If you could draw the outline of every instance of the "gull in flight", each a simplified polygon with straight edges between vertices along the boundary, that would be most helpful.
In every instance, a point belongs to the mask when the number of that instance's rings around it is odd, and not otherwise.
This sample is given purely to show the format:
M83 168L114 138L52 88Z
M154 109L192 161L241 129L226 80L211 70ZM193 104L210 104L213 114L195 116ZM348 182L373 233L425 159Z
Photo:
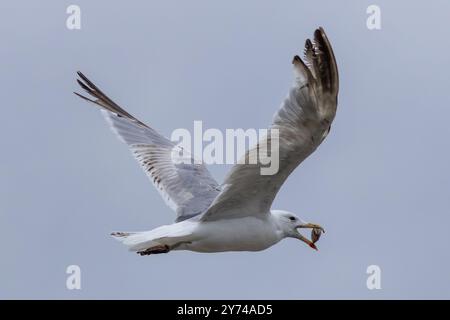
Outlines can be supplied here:
M115 232L111 235L140 255L164 253L174 250L188 250L197 252L260 251L272 246L287 237L296 238L317 250L315 244L324 230L320 225L306 222L291 212L280 210L271 210L272 203L281 186L294 169L317 148L329 133L337 109L338 81L338 70L330 43L323 29L319 28L314 33L314 40L306 39L303 61L297 54L293 59L294 78L293 85L274 117L270 128L279 131L279 171L272 175L262 175L260 170L263 165L259 163L253 164L243 161L233 166L221 186L216 182L204 165L191 159L191 163L173 161L173 150L179 146L136 118L116 104L85 76L79 71L78 83L92 98L76 94L100 107L104 116L120 139L128 145L133 154L165 201L176 213L176 219L174 223L143 232ZM298 229L311 228L311 240L301 234ZM249 157L250 152L263 143L261 139L256 146L246 152L245 157Z

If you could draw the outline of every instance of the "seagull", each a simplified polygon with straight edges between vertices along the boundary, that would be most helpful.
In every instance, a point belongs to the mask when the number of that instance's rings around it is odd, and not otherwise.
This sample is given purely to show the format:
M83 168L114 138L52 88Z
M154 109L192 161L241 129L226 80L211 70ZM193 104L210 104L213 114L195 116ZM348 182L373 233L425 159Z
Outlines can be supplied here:
M242 161L233 166L220 186L203 164L196 162L193 156L189 156L191 161L176 162L173 153L179 146L139 120L123 109L107 96L83 74L79 72L77 82L91 97L74 92L78 96L100 107L103 114L112 129L129 148L168 206L176 212L175 223L161 226L149 231L137 232L115 232L110 234L133 251L141 255L166 253L173 250L187 250L197 252L260 251L268 248L285 238L297 238L317 251L315 244L324 230L320 225L306 222L293 213L283 210L271 210L271 206L280 188L292 171L318 147L328 134L336 113L338 89L338 71L332 48L322 27L315 30L313 40L306 39L303 60L296 54L293 59L294 80L287 96L274 116L270 129L277 129L279 133L279 170L273 175L261 175L262 163L252 164ZM243 155L248 159L250 153L271 138L267 135ZM301 234L299 229L311 229L311 240Z

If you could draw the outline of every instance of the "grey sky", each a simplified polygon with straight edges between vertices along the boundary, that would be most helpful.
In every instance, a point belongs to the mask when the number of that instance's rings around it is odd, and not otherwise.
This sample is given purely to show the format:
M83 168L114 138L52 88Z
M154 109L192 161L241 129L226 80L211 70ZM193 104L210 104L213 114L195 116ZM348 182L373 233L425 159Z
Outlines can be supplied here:
M450 47L448 29L450 6L449 1L282 1L137 1L132 4L106 1L1 1L1 23L0 78L2 105L0 187L0 298L289 298L450 298L450 216L449 85ZM126 149L110 131L99 112L72 94L77 88L74 71L81 70L122 106L167 136L176 128L192 129L194 120L202 120L205 128L266 128L292 82L291 58L303 50L304 41L319 24L325 28L332 43L340 71L340 90L338 112L329 137L289 178L272 207L292 211L307 220L319 223L328 231L318 243L318 253L296 240L285 240L264 252L205 254L181 252L141 258L108 236L111 231L144 230L172 222L174 216ZM72 32L65 27L67 5L77 3L82 9L82 30ZM366 27L366 7L375 2L382 9L382 30L370 32ZM82 268L82 290L67 291L65 268L74 263ZM366 268L373 263L382 269L382 290L366 289ZM217 180L222 180L229 166L208 166Z

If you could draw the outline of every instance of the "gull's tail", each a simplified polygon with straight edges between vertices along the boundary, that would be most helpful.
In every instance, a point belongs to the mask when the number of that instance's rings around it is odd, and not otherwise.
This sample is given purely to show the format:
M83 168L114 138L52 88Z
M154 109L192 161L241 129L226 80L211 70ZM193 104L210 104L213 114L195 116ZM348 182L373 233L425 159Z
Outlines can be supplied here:
M122 243L128 247L130 251L136 251L141 250L147 248L151 245L152 239L147 236L148 232L115 232L111 233L111 235L115 239Z
M182 228L180 223L176 223L171 225L165 225L149 231L139 232L116 232L110 233L114 238L124 244L131 251L142 251L152 247L165 246L172 248L176 247L179 243L189 241L192 234L192 231L188 224L184 223Z

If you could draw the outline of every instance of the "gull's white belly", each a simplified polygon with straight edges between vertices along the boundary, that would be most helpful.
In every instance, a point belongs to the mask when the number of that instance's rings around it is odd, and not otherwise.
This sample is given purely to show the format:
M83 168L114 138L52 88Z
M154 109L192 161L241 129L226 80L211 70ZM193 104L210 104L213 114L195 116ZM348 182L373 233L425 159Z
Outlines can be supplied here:
M277 243L282 238L277 230L270 220L261 219L253 217L245 217L245 218L222 220L198 223L192 235L192 242L180 245L177 249L204 252L241 251L256 251L263 250Z

